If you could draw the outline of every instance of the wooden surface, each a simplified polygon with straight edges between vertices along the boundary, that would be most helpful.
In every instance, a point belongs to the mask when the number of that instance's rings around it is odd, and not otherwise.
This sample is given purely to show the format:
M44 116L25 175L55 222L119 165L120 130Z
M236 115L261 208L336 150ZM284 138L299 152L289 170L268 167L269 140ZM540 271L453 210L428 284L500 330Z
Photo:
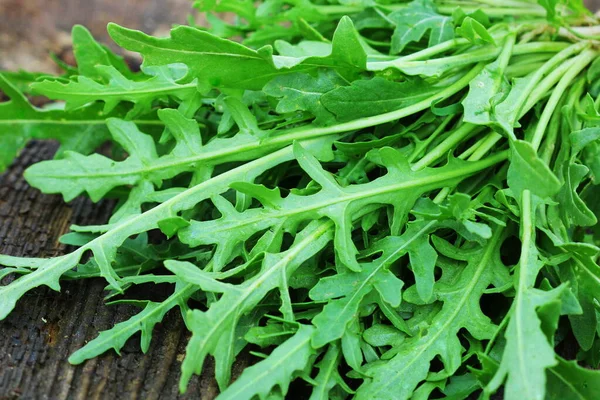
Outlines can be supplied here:
M137 310L130 306L107 306L103 304L103 290L105 283L101 278L85 281L63 283L61 294L43 287L35 290L24 297L6 320L0 322L0 399L176 399L213 399L216 393L211 366L207 365L205 379L193 378L185 396L179 396L177 391L180 367L188 337L178 310L172 310L155 330L150 349L146 355L141 353L138 334L127 343L119 357L113 351L79 366L72 366L66 361L69 355L103 330L133 315ZM0 253L18 256L52 256L64 253L66 249L58 243L59 236L67 232L70 224L105 223L113 206L109 203L92 204L88 199L78 199L66 205L60 196L44 195L27 185L22 178L22 171L29 165L40 160L51 158L56 146L51 143L34 142L28 146L19 159L4 175L0 175Z
M107 22L112 22L157 35L167 35L172 24L186 24L187 16L192 13L192 0L19 0L0 0L0 69L16 70L21 68L31 71L56 73L60 72L48 54L52 52L69 61L71 27L75 24L81 24L87 27L97 39L116 48L106 31Z

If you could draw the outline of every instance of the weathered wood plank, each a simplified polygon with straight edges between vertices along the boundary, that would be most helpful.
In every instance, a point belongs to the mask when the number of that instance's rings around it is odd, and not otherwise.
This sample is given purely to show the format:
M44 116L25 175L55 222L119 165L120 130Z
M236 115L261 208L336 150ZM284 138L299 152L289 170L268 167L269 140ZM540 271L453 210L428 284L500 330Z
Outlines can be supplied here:
M64 282L61 294L42 287L24 296L10 316L0 323L0 399L156 399L161 398L210 399L215 397L216 390L209 365L205 379L193 378L185 396L178 395L177 388L180 372L180 366L188 336L178 311L174 310L167 315L164 323L157 326L148 355L142 354L139 344L139 335L131 339L123 349L121 358L112 352L78 366L72 366L66 361L69 355L103 330L133 315L137 310L130 306L106 306L103 302L104 280L94 279L81 282ZM56 147L54 144L34 142L29 145L15 164L0 179L0 253L18 256L53 256L66 252L65 246L58 243L58 238L67 231L71 223L84 224L103 223L108 219L112 206L109 202L94 204L84 198L65 204L60 196L44 195L27 185L22 176L23 169L34 162L51 157Z

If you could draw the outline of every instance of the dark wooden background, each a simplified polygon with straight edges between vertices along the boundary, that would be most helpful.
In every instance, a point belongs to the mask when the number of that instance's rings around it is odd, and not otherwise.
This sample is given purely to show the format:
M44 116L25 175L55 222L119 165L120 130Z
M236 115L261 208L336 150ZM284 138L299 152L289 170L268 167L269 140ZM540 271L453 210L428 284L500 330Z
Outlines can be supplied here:
M64 282L61 294L42 287L26 295L8 318L0 323L0 400L19 399L213 399L217 392L210 365L206 365L204 377L192 379L186 395L179 395L177 390L181 364L188 336L177 310L170 312L163 323L156 327L149 352L145 355L140 351L138 334L128 342L119 356L111 352L78 366L71 366L67 361L68 356L97 334L134 314L137 310L129 306L105 306L101 297L105 282L99 279L82 282ZM0 0L0 69L22 69L52 72L56 70L48 56L49 50L69 60L69 30L74 23L85 24L101 40L110 43L105 31L106 22L112 21L155 34L166 33L171 23L185 23L191 1L186 0L32 0ZM0 179L0 253L18 256L51 256L64 253L66 249L57 240L73 224L85 225L106 222L113 204L104 202L93 204L88 200L80 198L66 205L59 196L43 195L28 186L22 177L23 170L33 163L53 156L56 146L51 143L32 142L15 163ZM600 0L592 1L588 5L600 5Z

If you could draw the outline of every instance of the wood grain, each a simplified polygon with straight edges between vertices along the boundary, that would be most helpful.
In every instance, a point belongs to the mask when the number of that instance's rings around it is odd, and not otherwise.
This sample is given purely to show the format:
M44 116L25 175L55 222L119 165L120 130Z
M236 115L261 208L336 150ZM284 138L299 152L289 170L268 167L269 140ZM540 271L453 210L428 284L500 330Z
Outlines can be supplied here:
M145 355L140 351L139 334L129 340L119 356L111 352L78 366L72 366L66 361L70 354L104 330L136 313L137 309L130 306L106 306L103 302L104 281L100 279L63 283L61 294L45 288L39 288L24 296L6 320L0 322L0 399L213 399L217 393L211 365L206 366L205 378L193 377L186 395L178 395L180 368L188 336L178 311L174 310L156 327L149 352ZM32 142L13 166L0 179L0 253L18 256L36 256L45 257L63 254L67 249L57 241L71 224L92 224L107 222L113 204L106 202L94 204L82 197L66 205L60 196L44 195L27 185L22 176L23 169L35 162L51 157L57 146L52 143Z
M185 24L187 16L192 13L192 1L188 0L73 0L0 0L0 69L37 71L55 73L60 72L49 56L50 51L72 62L68 56L70 49L70 32L73 24L81 24L87 27L98 40L118 50L108 35L106 29L107 22L113 22L135 29L139 29L151 34L166 35L173 24Z

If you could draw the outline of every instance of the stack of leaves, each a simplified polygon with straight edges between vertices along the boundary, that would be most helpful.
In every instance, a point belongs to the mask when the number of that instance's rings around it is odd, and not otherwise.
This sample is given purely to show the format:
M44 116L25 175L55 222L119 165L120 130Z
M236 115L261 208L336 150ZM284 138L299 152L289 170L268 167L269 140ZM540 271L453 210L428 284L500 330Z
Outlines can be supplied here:
M141 305L141 312L100 334L68 359L76 365L112 349L118 352L130 337L141 331L141 350L148 350L153 328L171 309L179 309L191 336L182 366L181 392L193 374L201 374L208 355L213 357L221 399L281 398L362 399L488 398L502 387L505 399L597 399L600 388L600 320L600 100L599 21L577 1L534 0L416 0L407 4L390 0L265 0L198 0L195 6L206 15L211 27L178 26L164 39L110 24L107 29L117 44L144 57L141 72L132 72L120 58L94 40L82 26L72 29L76 64L57 77L21 72L0 75L0 88L11 100L0 104L0 168L6 167L30 139L57 139L62 143L55 159L35 164L24 172L28 183L46 193L60 193L67 202L82 194L94 200L117 199L115 213L103 226L72 226L61 242L74 246L70 254L48 259L0 256L1 276L19 276L0 288L0 318L6 317L25 293L42 284L59 291L59 280L104 277L111 302ZM169 284L173 293L161 302L136 298L125 291L133 285ZM232 380L232 365L238 356L250 357L253 364ZM55 101L42 110L28 103L27 94L43 95ZM96 150L109 141L111 154ZM577 347L575 359L563 349Z

